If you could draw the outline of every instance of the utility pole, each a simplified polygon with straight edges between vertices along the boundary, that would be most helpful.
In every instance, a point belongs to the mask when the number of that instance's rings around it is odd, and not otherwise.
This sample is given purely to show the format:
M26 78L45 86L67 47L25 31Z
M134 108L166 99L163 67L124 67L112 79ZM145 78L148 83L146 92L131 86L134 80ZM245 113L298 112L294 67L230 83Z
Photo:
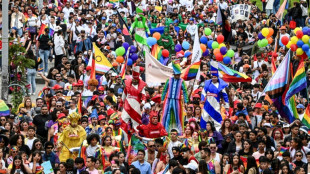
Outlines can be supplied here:
M6 102L8 102L8 94L9 76L9 69L8 65L9 57L9 37L8 39L9 33L9 21L8 17L9 1L7 0L2 0L2 43L2 82L1 87L2 85L1 92L1 98Z
M43 0L39 0L39 2L38 7L40 13L41 11L41 10L43 7Z

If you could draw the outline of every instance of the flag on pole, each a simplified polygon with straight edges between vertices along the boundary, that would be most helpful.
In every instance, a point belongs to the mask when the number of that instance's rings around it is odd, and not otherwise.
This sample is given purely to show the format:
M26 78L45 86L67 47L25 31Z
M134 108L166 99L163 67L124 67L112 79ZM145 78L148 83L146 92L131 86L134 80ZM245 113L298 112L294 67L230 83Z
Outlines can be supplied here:
M251 78L246 75L247 74L241 73L239 72L229 68L226 66L220 63L218 63L218 68L220 75L221 78L226 82L251 82L252 80Z
M45 34L44 33L45 28L48 28L48 26L44 24L42 24L39 31L39 35L38 36L40 36L41 34Z
M133 42L130 36L129 29L126 23L120 14L118 10L117 11L117 15L119 20L120 26L120 28L124 37L125 41L130 45L133 45Z
M154 57L158 60L160 60L160 59L162 56L162 50L158 44L156 44L152 46L151 53L153 57Z
M285 8L286 10L287 8L286 7L287 3L288 5L287 0L284 0L281 5L276 14L275 15L281 22L282 23L283 16Z
M201 64L200 60L199 62L194 63L187 67L186 69L182 70L181 77L183 79L186 81L188 81L196 78L197 75L200 68L200 62Z
M82 98L81 94L80 94L77 105L77 110L79 114L82 114Z
M306 109L303 117L302 118L298 118L302 121L303 124L309 128L310 128L310 105L309 103Z
M91 63L93 64L92 65L96 64L94 65L96 66L91 68L94 68L96 73L100 74L105 73L110 70L113 66L112 65L109 61L97 46L95 43L93 43L94 55L93 61L96 61Z
M218 6L217 14L216 23L218 25L222 25L223 22L221 10L220 6Z

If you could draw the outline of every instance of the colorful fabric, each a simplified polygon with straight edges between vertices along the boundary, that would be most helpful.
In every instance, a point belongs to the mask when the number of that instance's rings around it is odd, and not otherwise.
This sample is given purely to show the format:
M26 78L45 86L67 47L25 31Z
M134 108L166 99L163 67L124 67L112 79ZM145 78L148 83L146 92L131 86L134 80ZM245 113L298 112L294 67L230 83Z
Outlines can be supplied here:
M9 116L10 114L10 112L9 108L3 100L0 100L0 116Z
M194 63L186 68L187 69L182 70L181 78L185 80L186 81L191 80L196 78L197 74L199 71L200 65L200 61L195 63Z
M109 61L97 46L95 43L93 43L94 53L95 67L96 73L101 74L105 73L110 70L113 66L112 65Z
M173 68L174 74L179 75L177 74L181 74L181 69L180 64L178 64L174 62L172 62L172 66Z
M309 128L310 128L310 105L309 103L305 111L303 118L299 118L302 122L303 124Z
M250 82L252 81L251 77L250 77L243 73L241 73L232 69L231 69L224 65L220 63L218 63L218 68L220 75L221 73L221 78L226 82Z
M160 45L156 44L152 46L152 48L151 52L152 56L156 58L157 60L161 60L160 59L162 56L162 49L158 46Z
M134 135L133 134L128 145L127 158L128 164L131 165L131 164L133 161L133 160L137 155L138 150L145 150L146 152L146 146Z

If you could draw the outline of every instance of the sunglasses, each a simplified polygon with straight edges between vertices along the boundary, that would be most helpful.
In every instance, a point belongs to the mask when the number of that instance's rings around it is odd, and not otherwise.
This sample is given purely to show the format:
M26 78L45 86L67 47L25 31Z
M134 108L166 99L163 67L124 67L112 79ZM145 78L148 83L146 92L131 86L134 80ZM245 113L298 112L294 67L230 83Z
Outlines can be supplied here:
M48 147L45 149L53 149L53 147Z
M60 78L62 76L55 76Z
M12 151L12 153L17 153L17 151Z
M151 145L149 146L150 148L155 147L155 145Z
M302 157L302 155L296 155L296 157Z
M7 121L5 119L1 119L1 121Z
M63 107L61 105L57 105L56 107Z

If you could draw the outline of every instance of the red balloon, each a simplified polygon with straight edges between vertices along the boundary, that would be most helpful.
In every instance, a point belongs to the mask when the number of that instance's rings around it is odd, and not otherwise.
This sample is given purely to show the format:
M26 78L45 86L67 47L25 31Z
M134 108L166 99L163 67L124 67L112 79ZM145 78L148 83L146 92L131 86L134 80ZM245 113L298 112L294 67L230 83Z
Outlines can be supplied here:
M183 50L182 50L177 53L181 53L184 57L184 53L185 54Z
M283 45L287 45L289 41L289 38L287 36L283 36L281 39L281 41Z
M300 57L305 60L308 58L307 54L304 52Z
M297 49L297 45L296 44L292 44L290 47L292 51L296 51Z
M303 34L302 30L298 30L296 33L296 35L300 40L302 38Z
M167 49L163 49L165 50L162 50L162 56L165 57L169 57L169 51Z
M218 35L217 38L217 42L220 44L224 42L224 36L222 35Z
M223 61L223 55L221 53L217 53L215 56L217 61Z

